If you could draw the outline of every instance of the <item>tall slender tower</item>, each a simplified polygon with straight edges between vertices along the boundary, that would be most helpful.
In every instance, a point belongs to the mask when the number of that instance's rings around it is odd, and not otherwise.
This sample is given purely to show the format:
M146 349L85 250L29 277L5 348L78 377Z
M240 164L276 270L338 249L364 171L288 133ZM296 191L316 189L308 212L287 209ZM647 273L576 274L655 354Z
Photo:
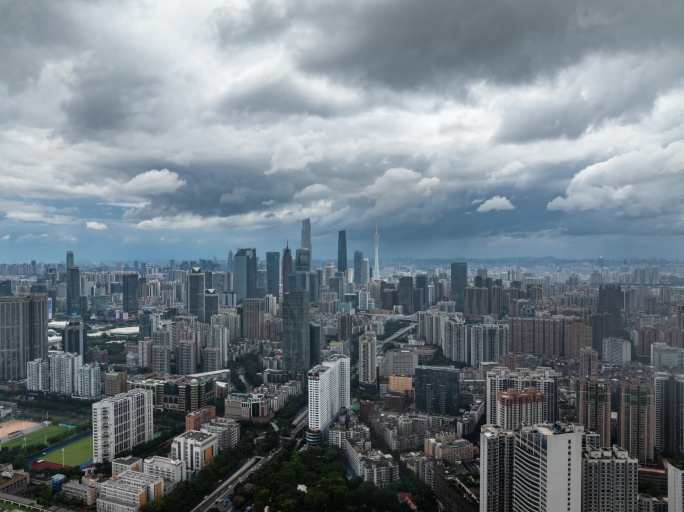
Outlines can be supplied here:
M310 218L305 218L307 219L302 220L301 233L301 239L300 248L307 249L311 252L312 248L311 243L311 227Z
M346 274L348 268L347 257L347 247L346 230L340 230L338 233L338 253L337 268L338 272L343 272L341 273Z
M379 253L379 248L380 240L378 228L377 224L376 224L374 236L374 252L373 259L374 257L373 266L373 280L379 280L380 276Z

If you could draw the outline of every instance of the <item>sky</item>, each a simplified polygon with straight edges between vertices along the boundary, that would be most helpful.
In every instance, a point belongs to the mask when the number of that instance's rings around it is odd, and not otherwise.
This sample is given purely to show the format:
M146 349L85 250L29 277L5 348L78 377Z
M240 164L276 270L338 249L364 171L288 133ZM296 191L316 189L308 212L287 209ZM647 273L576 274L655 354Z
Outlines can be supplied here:
M350 250L371 251L373 229L379 225L382 254L398 257L489 257L516 256L681 258L684 251L684 3L679 0L487 0L428 0L62 1L0 0L0 261L57 260L70 248L84 261L224 257L229 249L255 246L259 252L298 245L300 219L311 217L314 259L336 256L337 229L347 229Z

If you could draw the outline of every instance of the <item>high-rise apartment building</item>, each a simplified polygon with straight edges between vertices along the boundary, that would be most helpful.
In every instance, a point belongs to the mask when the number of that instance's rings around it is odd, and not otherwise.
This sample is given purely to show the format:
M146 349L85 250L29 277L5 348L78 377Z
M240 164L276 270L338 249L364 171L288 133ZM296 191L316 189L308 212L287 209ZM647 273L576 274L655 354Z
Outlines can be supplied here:
M586 432L596 432L600 437L600 443L602 447L609 448L612 446L611 437L611 387L608 381L591 378L580 378L577 382L577 422L583 426Z
M480 512L512 512L513 493L512 489L513 481L513 469L515 438L514 433L493 425L484 425L481 430L480 441Z
M514 450L512 496L513 500L512 512L581 512L582 486L582 435L581 427L559 424L522 427L515 435L515 446Z
M627 451L614 447L597 450L588 447L583 451L582 464L582 512L639 512L638 505L638 461L628 455Z
M310 442L320 442L326 431L341 409L350 407L350 361L348 357L340 354L334 354L327 360L311 369L307 374L308 382L308 423L309 431L306 435Z
M640 464L651 463L654 459L655 437L655 404L653 388L650 384L637 378L630 378L621 383L620 394L619 431L619 441L620 447L628 451L631 457L637 458Z
M83 360L82 356L78 354L58 351L50 351L48 354L50 369L50 392L61 395L70 396L75 393L76 387L77 370L82 366Z
M464 311L465 297L465 291L468 284L467 273L467 262L455 262L451 264L451 298L455 303L456 311Z
M558 381L561 375L553 369L540 367L536 369L519 368L515 370L511 370L505 367L497 367L487 372L486 395L487 424L496 424L497 418L497 397L500 392L512 389L521 390L529 388L535 388L543 393L544 404L543 409L543 420L549 424L558 420Z
M678 457L684 455L684 376L661 372L657 372L654 376L653 388L654 394L655 426L655 449L660 453L669 457Z
M597 376L599 372L599 361L598 352L591 347L587 346L580 349L578 354L579 364L579 377L588 378Z
M377 354L377 342L376 335L371 332L367 332L359 337L359 383L369 385L375 384L377 380L376 360Z
M45 359L47 355L48 344L47 335L47 323L48 319L47 306L47 297L43 294L33 294L29 296L12 296L0 297L0 381L13 381L26 378L27 362L38 358Z
M543 423L543 411L544 401L543 392L533 388L521 390L511 389L499 393L497 397L497 420L496 424L505 430L516 430L520 428L524 425L532 425Z
M285 369L294 374L307 372L310 367L310 346L309 339L310 333L309 322L309 300L308 293L304 291L290 291L284 295L282 311L283 325L282 345L284 365Z
M93 463L100 463L110 461L121 454L130 451L133 447L151 440L153 435L153 396L152 391L140 389L133 390L107 398L93 404L92 409L93 449Z
M602 360L605 364L609 364L617 366L623 366L631 361L631 353L632 349L630 341L625 339L613 337L608 337L603 339L602 346Z
M50 368L49 361L38 358L28 362L27 365L27 390L37 392L50 392Z
M678 461L666 461L667 478L668 502L668 512L684 512L684 469L682 466L681 461L677 460Z
M380 237L377 224L376 226L373 239L374 243L373 266L372 278L376 281L380 279L380 272L379 253Z

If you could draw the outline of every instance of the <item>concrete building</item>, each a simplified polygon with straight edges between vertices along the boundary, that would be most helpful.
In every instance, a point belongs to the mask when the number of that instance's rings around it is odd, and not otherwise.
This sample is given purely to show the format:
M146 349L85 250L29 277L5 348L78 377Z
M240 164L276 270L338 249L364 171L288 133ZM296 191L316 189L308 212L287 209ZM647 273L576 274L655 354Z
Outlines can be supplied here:
M348 357L340 354L335 354L321 364L311 369L308 373L308 422L309 430L312 435L311 440L320 442L321 438L325 433L332 422L339 413L341 409L350 407L350 361Z
M55 351L50 351L48 354L50 369L50 392L66 396L71 396L76 391L76 370L82 366L82 356L78 354Z
M612 337L602 339L602 360L605 364L609 364L617 366L623 366L631 361L631 351L632 349L630 341L624 339Z
M582 428L559 424L522 427L515 435L512 496L514 512L581 512L582 486Z
M417 366L414 379L416 410L433 414L457 415L460 403L459 384L462 372L456 368L443 366Z
M359 384L371 385L375 384L377 380L377 365L376 361L377 353L377 342L376 335L371 332L367 332L359 337Z
M500 392L497 397L497 423L503 430L516 430L525 425L534 425L539 423L543 423L543 412L544 398L543 393L535 388L530 388L523 390L518 390L512 389Z
M92 409L93 443L93 462L98 463L110 461L119 455L130 450L134 447L152 439L153 431L153 397L151 391L140 389L133 390L107 398L93 404Z
M640 464L646 464L654 461L655 437L655 398L652 385L637 378L630 378L621 383L620 396L619 427L619 446L628 451L631 456L637 458Z
M486 392L487 424L497 424L497 397L499 392L511 389L521 390L533 387L543 392L544 400L544 422L552 423L558 420L558 381L560 374L553 369L540 367L535 369L521 368L511 370L505 367L497 367L487 372Z
M593 378L582 378L577 381L577 419L578 423L584 426L586 432L597 432L600 436L601 447L608 448L612 447L611 436L611 387L608 381L600 380Z
M638 512L638 461L628 455L627 451L612 447L614 448L600 450L584 449L582 461L582 512Z
M480 512L512 512L513 463L515 438L513 432L505 430L493 425L483 425L480 440Z
M187 479L185 468L185 464L180 460L159 456L155 455L144 459L143 466L143 471L145 474L164 479L164 490L166 494L170 493L177 484Z
M44 392L50 392L50 368L49 361L38 358L28 362L27 365L27 391Z
M217 436L215 434L197 431L188 431L174 438L172 443L171 450L172 458L183 462L187 473L189 474L198 472L208 465L211 461L218 453L219 449Z
M13 381L26 378L27 362L38 358L46 359L48 350L47 329L48 316L47 311L47 296L43 294L33 294L29 296L0 296L0 351L0 381Z

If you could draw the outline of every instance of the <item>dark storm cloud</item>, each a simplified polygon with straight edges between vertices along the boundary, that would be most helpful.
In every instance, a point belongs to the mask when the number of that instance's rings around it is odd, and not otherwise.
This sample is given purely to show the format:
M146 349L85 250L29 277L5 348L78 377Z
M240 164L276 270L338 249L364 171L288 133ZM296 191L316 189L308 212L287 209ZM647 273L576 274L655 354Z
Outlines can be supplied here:
M334 243L336 229L345 227L365 239L377 222L388 245L416 252L427 245L482 238L517 238L591 237L597 234L681 234L684 230L684 210L680 200L684 178L684 52L684 5L680 2L513 0L334 1L276 0L209 2L188 8L183 2L0 2L0 236L18 240L23 224L29 237L58 229L60 238L116 240L117 236L145 248L189 238L223 252L229 235L254 245L292 235L302 217L310 215L321 243Z
M644 2L636 0L606 0L571 2L563 0L496 0L485 2L458 0L393 1L385 0L377 2L327 2L312 13L310 5L304 2L303 16L314 17L317 37L308 37L301 41L300 61L305 68L337 75L373 81L396 88L432 87L442 85L445 93L460 81L487 80L504 83L518 83L553 73L580 60L583 56L599 51L611 52L630 51L639 52L681 45L684 35L680 25L684 15L684 4L677 1Z

